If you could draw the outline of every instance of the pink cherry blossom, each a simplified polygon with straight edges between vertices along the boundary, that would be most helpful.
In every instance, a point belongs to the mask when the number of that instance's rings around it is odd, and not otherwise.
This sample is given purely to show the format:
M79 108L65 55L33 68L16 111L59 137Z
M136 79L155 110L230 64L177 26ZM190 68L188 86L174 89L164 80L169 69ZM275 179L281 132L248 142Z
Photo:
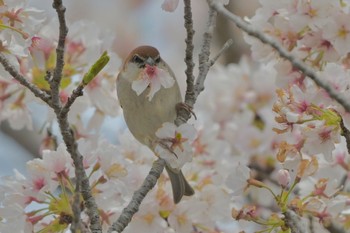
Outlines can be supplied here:
M287 187L290 182L291 178L288 170L284 169L280 169L277 174L277 178L279 183L283 188Z

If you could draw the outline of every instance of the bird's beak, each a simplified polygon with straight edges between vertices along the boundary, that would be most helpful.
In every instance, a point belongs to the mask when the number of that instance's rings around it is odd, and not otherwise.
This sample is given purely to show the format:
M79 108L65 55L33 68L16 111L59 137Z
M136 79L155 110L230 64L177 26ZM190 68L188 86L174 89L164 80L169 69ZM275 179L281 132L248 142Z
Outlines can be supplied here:
M149 65L150 66L154 66L155 65L155 61L150 57L149 56L145 62L145 64Z

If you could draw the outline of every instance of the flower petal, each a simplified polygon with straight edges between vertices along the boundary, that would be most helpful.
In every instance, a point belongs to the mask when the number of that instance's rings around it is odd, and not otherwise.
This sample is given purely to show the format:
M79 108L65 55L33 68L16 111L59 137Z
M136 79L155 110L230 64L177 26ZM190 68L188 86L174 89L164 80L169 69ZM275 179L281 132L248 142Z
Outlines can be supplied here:
M157 69L159 70L158 72L158 76L160 84L165 88L169 88L173 86L175 82L174 78L169 74L170 73L162 69Z
M151 101L155 93L159 91L161 87L161 84L158 77L153 77L150 81L150 90L147 96L149 101Z
M137 80L136 80L132 82L132 89L137 93L135 94L139 95L147 88L150 83L151 82L147 79L142 78Z
M155 133L157 137L161 139L162 138L169 138L173 137L175 132L176 128L175 124L168 122L164 122L166 123L163 123L162 127L157 130L156 133Z
M187 123L183 124L179 126L177 131L181 133L182 137L191 140L189 141L193 141L195 139L197 132L193 125L191 125Z

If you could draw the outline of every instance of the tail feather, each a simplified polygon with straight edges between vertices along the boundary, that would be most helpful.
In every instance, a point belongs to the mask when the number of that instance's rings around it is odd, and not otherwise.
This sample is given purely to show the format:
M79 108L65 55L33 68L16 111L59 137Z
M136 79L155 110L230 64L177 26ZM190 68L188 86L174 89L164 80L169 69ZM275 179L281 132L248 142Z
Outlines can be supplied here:
M178 171L173 169L167 165L166 164L166 169L168 173L171 182L173 193L174 202L175 204L179 203L184 195L186 196L190 196L194 194L194 190L193 189L189 184L185 178L181 170Z

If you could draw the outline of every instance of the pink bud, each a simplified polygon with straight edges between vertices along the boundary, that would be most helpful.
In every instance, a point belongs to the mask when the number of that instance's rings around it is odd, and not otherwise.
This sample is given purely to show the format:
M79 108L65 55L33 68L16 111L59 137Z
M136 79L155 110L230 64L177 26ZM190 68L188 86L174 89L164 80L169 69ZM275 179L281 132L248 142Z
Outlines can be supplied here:
M179 2L179 0L165 0L162 5L162 9L169 12L173 12L177 7Z
M280 171L279 169L277 176L278 182L283 188L287 187L287 186L289 183L291 179L290 176L289 171L285 169L281 169Z

